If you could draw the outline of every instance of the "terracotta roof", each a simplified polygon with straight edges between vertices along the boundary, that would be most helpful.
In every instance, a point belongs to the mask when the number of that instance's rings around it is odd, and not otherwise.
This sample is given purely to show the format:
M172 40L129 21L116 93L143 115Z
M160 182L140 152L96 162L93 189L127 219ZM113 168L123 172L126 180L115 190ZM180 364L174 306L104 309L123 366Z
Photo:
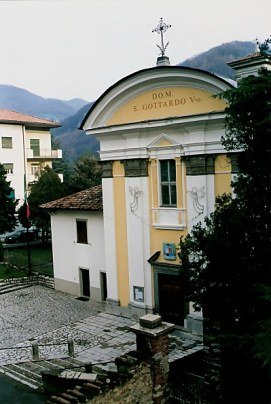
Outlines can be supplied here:
M228 65L232 65L239 64L239 62L252 62L255 60L264 60L268 61L270 60L270 56L268 55L264 55L262 54L258 51L257 51L252 54L248 55L247 55L239 59L229 62Z
M0 123L15 123L24 124L32 126L53 127L57 127L62 126L57 122L56 122L46 119L37 117L19 112L14 111L6 109L0 109Z
M99 211L103 211L102 196L102 185L98 185L93 187L76 193L59 199L54 201L43 204L40 207L49 210L76 210Z

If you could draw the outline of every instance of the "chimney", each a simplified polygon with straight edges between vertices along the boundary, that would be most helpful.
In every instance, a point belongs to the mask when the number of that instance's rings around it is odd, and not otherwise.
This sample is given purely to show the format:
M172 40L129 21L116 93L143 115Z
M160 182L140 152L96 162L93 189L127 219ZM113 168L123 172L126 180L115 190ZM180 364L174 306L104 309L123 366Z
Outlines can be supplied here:
M168 386L167 386L169 370L168 356L169 350L169 333L175 328L174 324L163 322L162 323L160 315L147 314L139 319L139 322L131 326L130 330L136 334L137 350L146 357L150 358L153 388L153 403L158 404L164 403L168 396Z

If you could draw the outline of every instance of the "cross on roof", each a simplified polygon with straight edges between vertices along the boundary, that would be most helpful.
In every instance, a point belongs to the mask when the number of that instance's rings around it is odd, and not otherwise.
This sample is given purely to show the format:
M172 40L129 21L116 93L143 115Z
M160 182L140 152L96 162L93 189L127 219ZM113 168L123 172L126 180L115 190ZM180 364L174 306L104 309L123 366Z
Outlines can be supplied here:
M164 23L162 18L161 17L159 23L156 28L151 31L153 32L157 32L160 36L161 34L161 46L159 45L157 45L161 52L162 57L163 56L165 55L165 51L169 43L168 41L166 45L164 45L164 40L163 35L167 30L167 29L171 27L171 25L168 25Z

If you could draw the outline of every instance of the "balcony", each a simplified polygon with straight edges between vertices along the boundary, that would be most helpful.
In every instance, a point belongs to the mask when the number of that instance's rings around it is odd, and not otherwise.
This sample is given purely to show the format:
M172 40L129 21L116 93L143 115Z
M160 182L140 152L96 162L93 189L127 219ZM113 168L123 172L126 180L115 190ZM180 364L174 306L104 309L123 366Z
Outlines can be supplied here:
M32 149L26 149L26 158L29 160L38 160L42 159L44 160L61 159L62 157L62 150L58 149L57 150L47 149L34 150Z
M153 226L158 229L183 230L186 226L186 209L174 208L170 208L161 207L157 208L152 208L152 226Z
M40 174L38 171L36 174L28 174L27 180L29 185L30 184L36 182L39 180ZM58 176L61 182L63 182L63 174L61 173L57 173Z

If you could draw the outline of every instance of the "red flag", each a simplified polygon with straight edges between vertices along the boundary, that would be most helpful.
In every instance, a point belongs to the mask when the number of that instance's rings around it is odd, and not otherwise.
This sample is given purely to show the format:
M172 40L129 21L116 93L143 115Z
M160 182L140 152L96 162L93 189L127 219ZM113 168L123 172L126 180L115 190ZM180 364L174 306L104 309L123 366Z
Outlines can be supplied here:
M27 198L25 202L26 204L26 216L28 220L30 216L30 210L29 205L27 200Z

